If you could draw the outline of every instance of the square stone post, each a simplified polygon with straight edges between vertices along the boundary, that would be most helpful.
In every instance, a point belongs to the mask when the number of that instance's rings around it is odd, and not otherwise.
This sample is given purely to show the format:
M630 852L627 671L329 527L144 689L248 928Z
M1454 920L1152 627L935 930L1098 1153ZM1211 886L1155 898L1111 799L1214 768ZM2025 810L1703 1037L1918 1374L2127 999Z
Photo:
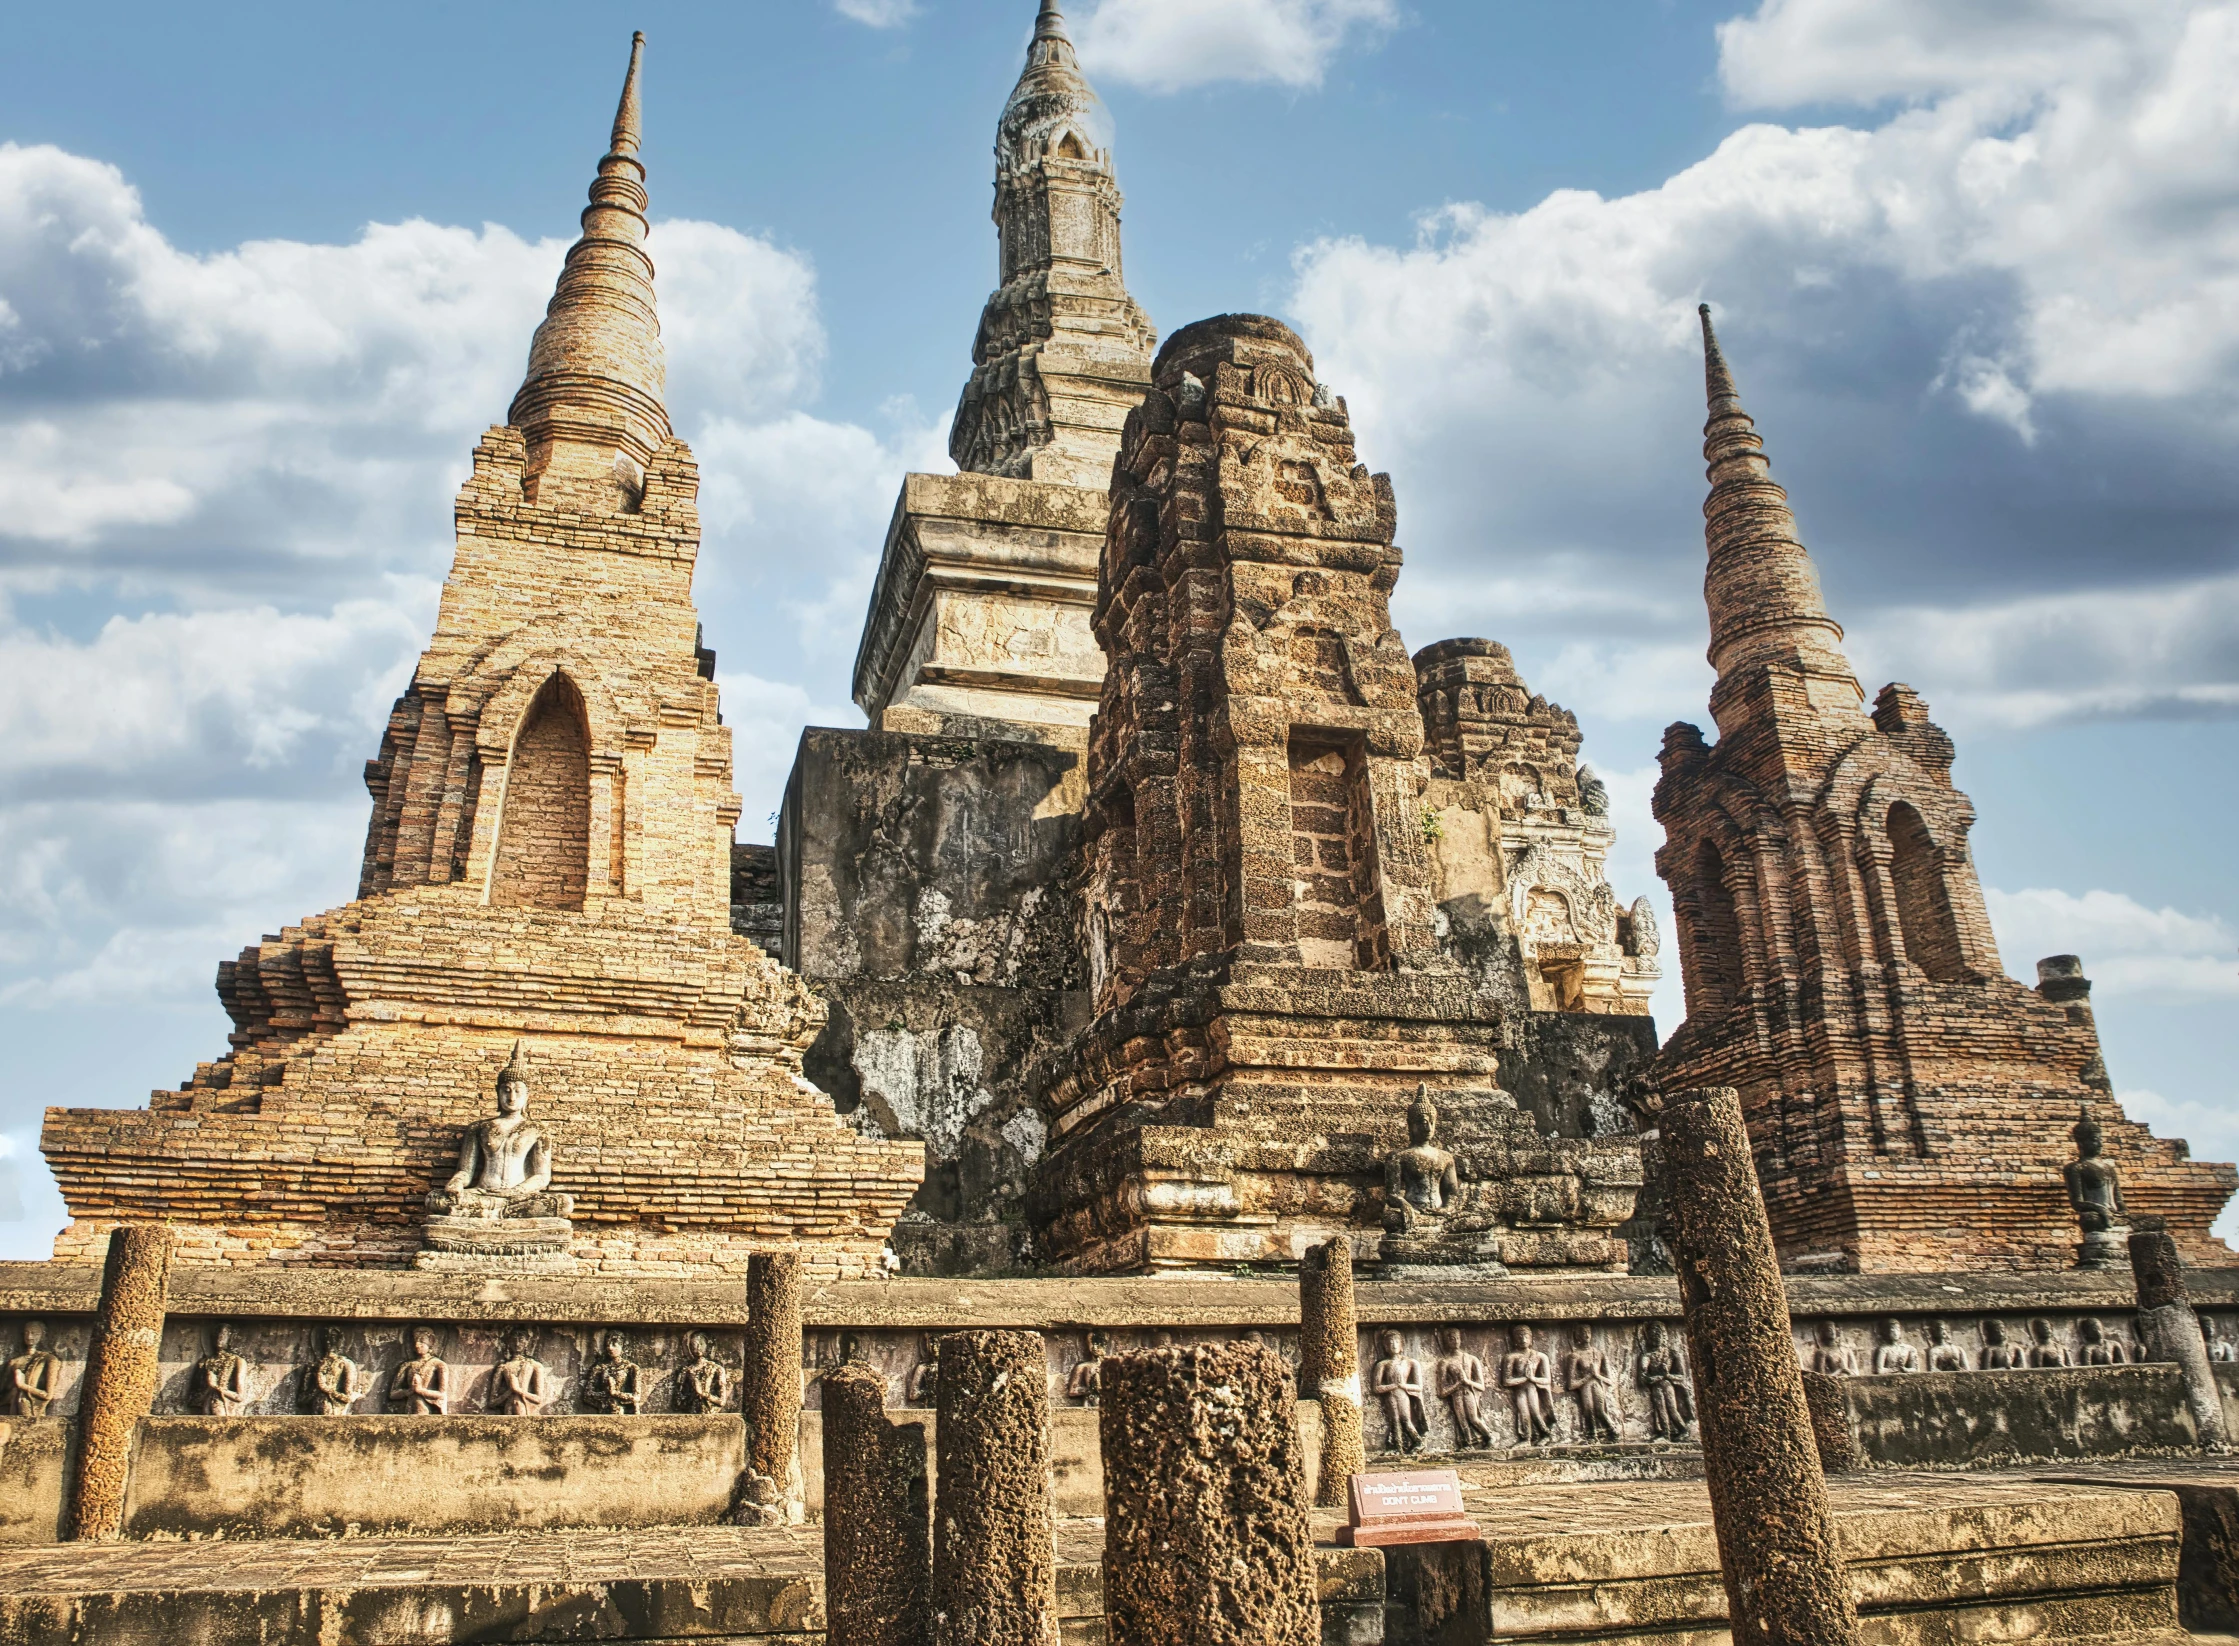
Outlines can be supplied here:
M933 1639L937 1646L1057 1646L1058 1636L1049 1452L1048 1362L1042 1336L1031 1332L969 1331L945 1333L936 1340L938 1459L933 1567Z
M132 1443L137 1422L149 1414L159 1382L158 1350L166 1312L173 1232L164 1224L125 1224L112 1230L80 1404L78 1453L67 1533L67 1540L113 1539L122 1533Z
M1157 1349L1110 1358L1104 1362L1099 1421L1106 1499L1105 1602L1109 1646L1317 1646L1321 1636L1315 1556L1291 1377L1281 1357L1263 1344L1233 1343Z
M1705 1466L1735 1646L1855 1646L1859 1636L1847 1571L1835 1537L1820 1458L1775 1250L1736 1090L1713 1088L1665 1095L1659 1111L1672 1237L1693 1364Z
M2139 1217L2128 1238L2129 1257L2134 1272L2139 1323L2149 1348L2161 1359L2176 1363L2183 1373L2201 1445L2219 1449L2229 1444L2222 1399L2197 1316L2190 1302L2181 1257L2161 1218Z
M1325 1508L1346 1505L1348 1477L1365 1469L1356 1315L1350 1241L1341 1236L1305 1250L1300 1267L1300 1312L1301 1322L1299 1398L1318 1400L1321 1418L1321 1447L1313 1502Z
M793 1525L805 1521L805 1482L798 1449L803 1396L801 1296L801 1256L798 1250L750 1254L746 1284L748 1314L740 1389L740 1409L749 1427L749 1470L772 1481L782 1496L785 1520Z
M925 1433L919 1424L895 1424L885 1417L885 1379L870 1367L857 1364L840 1367L821 1379L824 1486L823 1536L828 1646L931 1646L930 1558Z

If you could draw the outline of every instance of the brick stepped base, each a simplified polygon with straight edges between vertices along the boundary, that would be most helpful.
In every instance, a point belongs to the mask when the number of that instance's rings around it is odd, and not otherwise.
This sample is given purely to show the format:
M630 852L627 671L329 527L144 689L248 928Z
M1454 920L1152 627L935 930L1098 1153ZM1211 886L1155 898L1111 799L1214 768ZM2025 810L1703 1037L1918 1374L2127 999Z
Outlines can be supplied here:
M0 1638L27 1646L178 1640L221 1646L373 1639L404 1646L459 1640L821 1642L824 1619L817 1531L697 1529L444 1538L70 1546L0 1553ZM1834 1507L1872 1641L2177 1643L2180 1513L2170 1491L2006 1476L1902 1477L1836 1484ZM1697 1642L1723 1630L1724 1601L1703 1486L1670 1481L1468 1491L1484 1541L1388 1552L1329 1548L1337 1520L1317 1514L1325 1641L1367 1646L1429 1638L1453 1642ZM1059 1522L1059 1601L1066 1646L1102 1641L1101 1520L1073 1519Z

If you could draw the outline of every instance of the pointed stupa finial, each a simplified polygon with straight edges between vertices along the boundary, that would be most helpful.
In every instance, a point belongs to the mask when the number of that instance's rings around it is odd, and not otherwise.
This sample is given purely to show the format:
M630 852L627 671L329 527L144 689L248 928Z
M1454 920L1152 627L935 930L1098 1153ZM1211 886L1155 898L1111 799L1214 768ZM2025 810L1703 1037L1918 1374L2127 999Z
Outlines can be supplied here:
M1710 413L1714 418L1723 412L1741 410L1734 381L1717 339L1710 306L1707 302L1699 305L1699 315L1704 340L1706 392Z
M642 136L640 77L644 35L634 34L629 64L607 151L591 184L580 237L569 251L544 320L532 340L528 369L508 417L528 440L527 482L531 499L609 513L633 507L647 461L672 433L662 400L665 374L648 238L646 170L639 153Z
M630 59L610 138L610 153L619 157L633 158L638 155L642 138L642 113L639 86L640 69L645 38L641 30L633 34Z
M1063 15L1057 0L1041 0L1035 31L1035 40L1062 39L1069 40L1065 28Z
M1828 613L1815 568L1801 539L1787 495L1773 478L1754 421L1741 406L1732 374L1718 341L1707 302L1698 307L1703 336L1707 414L1703 448L1711 490L1704 506L1709 556L1704 588L1712 627L1708 658L1721 679L1711 705L1725 727L1721 701L1726 687L1756 665L1777 663L1847 680L1861 705L1864 698L1840 649L1842 629Z

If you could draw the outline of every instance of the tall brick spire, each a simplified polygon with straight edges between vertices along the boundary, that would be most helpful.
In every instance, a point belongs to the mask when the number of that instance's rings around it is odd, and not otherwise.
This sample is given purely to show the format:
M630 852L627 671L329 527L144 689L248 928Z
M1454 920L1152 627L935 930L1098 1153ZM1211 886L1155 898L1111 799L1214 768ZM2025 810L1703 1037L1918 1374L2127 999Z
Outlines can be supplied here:
M1001 284L986 304L973 353L975 369L959 401L950 453L963 471L1104 489L1126 417L1146 391L1156 334L1125 288L1121 259L1120 196L1112 164L1108 118L1084 76L1056 0L1042 0L1024 68L998 122L994 219L998 228Z
M632 508L643 485L646 463L672 432L662 399L665 375L651 259L646 251L648 198L639 151L642 131L639 77L644 35L634 34L630 60L606 155L601 159L581 220L582 234L568 254L554 296L532 342L527 374L508 416L528 441L527 488L531 500L617 513Z
M1704 341L1708 412L1703 450L1711 489L1704 506L1708 560L1704 586L1712 633L1708 655L1723 688L1756 665L1784 661L1811 674L1837 676L1857 685L1840 647L1843 631L1828 613L1811 558L1802 542L1784 489L1773 480L1754 421L1742 406L1714 330L1708 304L1699 308Z

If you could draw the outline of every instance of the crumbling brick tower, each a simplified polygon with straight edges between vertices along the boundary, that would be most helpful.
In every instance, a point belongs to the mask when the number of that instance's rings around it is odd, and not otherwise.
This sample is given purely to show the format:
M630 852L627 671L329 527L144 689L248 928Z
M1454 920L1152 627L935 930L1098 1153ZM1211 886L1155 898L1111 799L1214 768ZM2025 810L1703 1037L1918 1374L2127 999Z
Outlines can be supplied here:
M218 989L236 1024L231 1053L139 1111L49 1110L42 1142L75 1220L57 1241L58 1257L88 1257L117 1219L162 1218L179 1226L181 1261L383 1266L409 1262L420 1246L423 1196L450 1173L463 1126L490 1113L493 1078L522 1039L535 1123L555 1146L554 1187L575 1197L574 1259L613 1274L743 1269L749 1248L804 1241L814 1271L863 1273L922 1176L921 1145L861 1138L798 1075L825 1012L802 983L730 929L731 751L690 594L699 537L694 461L667 421L640 148L636 48L612 136L509 419L483 437L456 505L457 551L432 639L365 775L373 798L358 900L251 947L219 970Z
M1883 687L1869 716L1788 505L1718 347L1705 307L1708 600L1716 746L1684 722L1667 730L1653 807L1668 836L1657 860L1675 907L1688 1013L1661 1056L1668 1083L1739 1087L1777 1243L1788 1265L1884 1271L2068 1266L2077 1234L2061 1177L2080 1103L2094 1105L2133 1214L2161 1214L2193 1263L2230 1263L2232 1254L2207 1232L2239 1178L2122 1117L2109 1090L2089 1009L2057 967L2036 992L2004 976L1967 841L1974 809L1950 781L1955 747L1909 686Z
M1293 1263L1306 1243L1353 1228L1373 1254L1382 1158L1405 1143L1405 1108L1420 1081L1439 1093L1449 1145L1484 1191L1508 1266L1597 1269L1624 1261L1612 1229L1631 1211L1640 1163L1633 1141L1546 1137L1495 1083L1505 1024L1496 997L1437 946L1418 678L1387 608L1400 565L1391 483L1357 462L1345 407L1315 381L1311 356L1288 327L1258 316L1225 316L1184 328L1159 351L1149 396L1128 421L1115 470L1094 625L1109 664L1090 737L1082 851L1094 1019L1061 1063L1047 1093L1054 1145L1038 1171L1032 1209L1044 1256L1079 1271Z

